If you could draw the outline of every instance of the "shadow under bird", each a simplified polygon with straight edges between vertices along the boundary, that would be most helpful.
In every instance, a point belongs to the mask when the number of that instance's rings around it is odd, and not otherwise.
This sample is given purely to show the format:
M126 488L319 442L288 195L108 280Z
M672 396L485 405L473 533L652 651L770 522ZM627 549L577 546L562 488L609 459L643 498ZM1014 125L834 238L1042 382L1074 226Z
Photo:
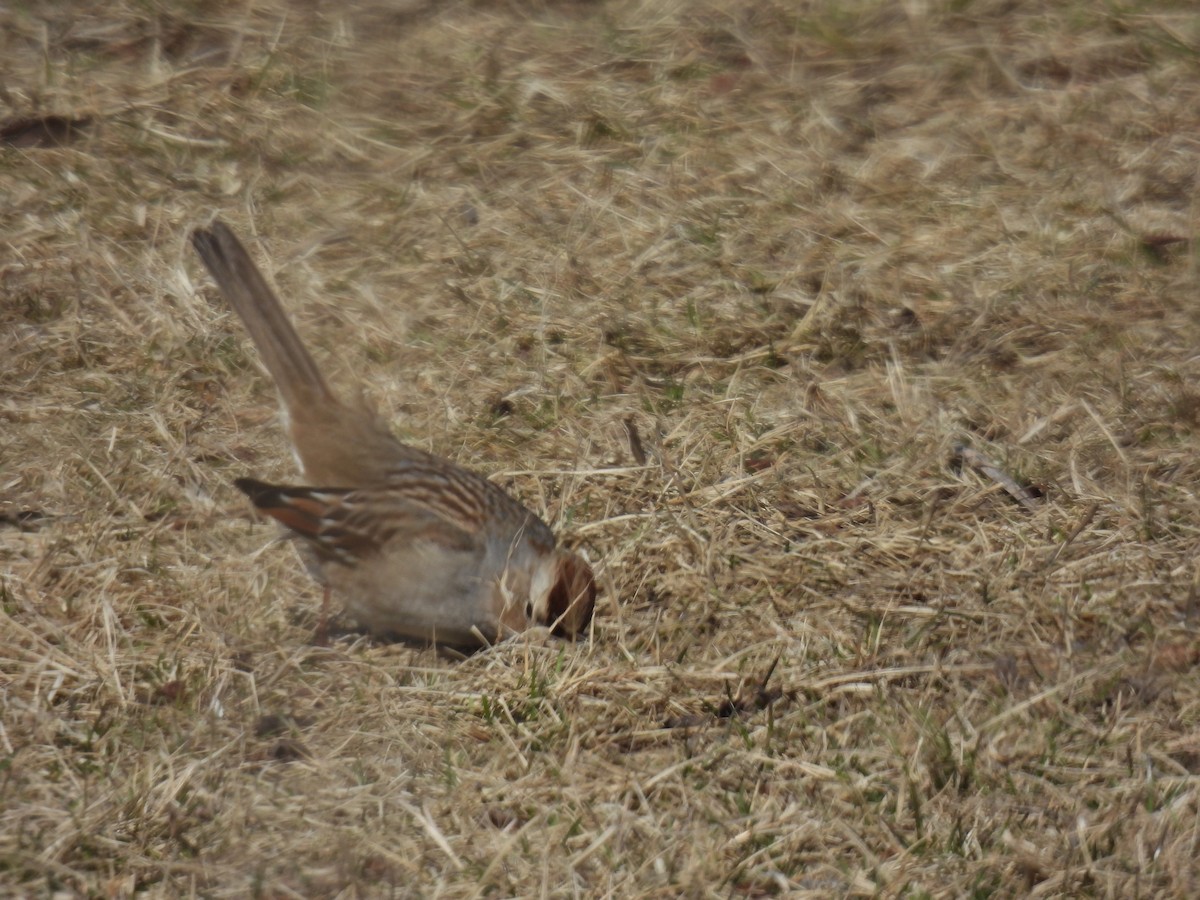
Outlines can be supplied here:
M346 403L331 390L296 332L277 297L234 232L219 220L192 233L193 245L226 299L243 321L281 395L286 429L308 486L283 486L243 477L235 482L257 508L279 521L297 535L307 566L324 588L340 598L348 615L371 633L466 647L492 643L535 626L545 626L571 639L586 634L597 594L592 569L581 555L558 546L552 531L540 518L489 480L452 462L399 441L365 404Z

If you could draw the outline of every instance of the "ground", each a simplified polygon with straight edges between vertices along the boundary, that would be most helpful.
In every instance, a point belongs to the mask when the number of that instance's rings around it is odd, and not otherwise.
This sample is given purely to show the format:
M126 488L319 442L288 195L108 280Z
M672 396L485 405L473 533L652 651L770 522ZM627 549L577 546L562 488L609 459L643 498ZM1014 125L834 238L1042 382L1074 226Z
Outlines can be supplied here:
M1200 895L1200 495L1200 193L1200 17L1190 2L596 0L592 2L32 2L0 7L0 892L6 896L1185 897ZM196 261L187 235L217 215L243 234L335 383L366 394L406 440L481 471L521 498L595 563L602 591L589 640L572 644L536 634L461 659L344 630L329 647L313 642L322 595L232 484L234 477L295 478L270 385L244 332Z

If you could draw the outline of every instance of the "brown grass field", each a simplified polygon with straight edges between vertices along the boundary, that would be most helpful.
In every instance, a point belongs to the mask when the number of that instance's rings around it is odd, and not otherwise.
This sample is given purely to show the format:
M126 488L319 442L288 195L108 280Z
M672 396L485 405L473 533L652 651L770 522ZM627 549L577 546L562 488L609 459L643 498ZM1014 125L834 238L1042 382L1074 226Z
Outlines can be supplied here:
M964 0L599 0L595 2L37 1L0 5L0 895L16 897L1200 897L1200 15L1193 2ZM232 484L234 477L295 478L269 382L245 333L198 264L187 236L218 214L245 236L333 380L365 390L405 439L484 472L530 505L595 563L603 590L589 641L575 645L532 634L463 659L342 629L330 647L313 643L321 593Z

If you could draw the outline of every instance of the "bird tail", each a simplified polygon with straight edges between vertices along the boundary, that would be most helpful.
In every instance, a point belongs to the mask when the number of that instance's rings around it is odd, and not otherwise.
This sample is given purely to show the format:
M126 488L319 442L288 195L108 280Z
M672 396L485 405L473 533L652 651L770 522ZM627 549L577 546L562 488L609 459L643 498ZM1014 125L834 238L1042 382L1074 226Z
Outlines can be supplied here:
M277 297L237 236L221 220L215 220L208 229L196 229L192 235L192 244L226 299L244 322L289 411L293 413L309 404L335 399L315 362L305 347Z

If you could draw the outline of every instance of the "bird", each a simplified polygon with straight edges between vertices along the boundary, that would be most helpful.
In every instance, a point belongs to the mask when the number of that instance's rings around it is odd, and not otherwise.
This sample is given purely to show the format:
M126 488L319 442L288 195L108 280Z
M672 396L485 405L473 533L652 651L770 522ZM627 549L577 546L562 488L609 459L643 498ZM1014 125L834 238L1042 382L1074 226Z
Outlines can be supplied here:
M233 230L219 219L192 232L192 245L224 297L243 322L279 392L285 428L301 471L303 485L274 484L247 477L233 482L259 511L279 521L296 539L307 569L325 589L321 633L331 593L341 600L346 614L370 634L459 648L481 648L539 626L572 640L588 633L597 595L594 573L585 556L559 545L548 524L497 485L472 470L399 440L363 400L347 402L330 388L276 295Z

